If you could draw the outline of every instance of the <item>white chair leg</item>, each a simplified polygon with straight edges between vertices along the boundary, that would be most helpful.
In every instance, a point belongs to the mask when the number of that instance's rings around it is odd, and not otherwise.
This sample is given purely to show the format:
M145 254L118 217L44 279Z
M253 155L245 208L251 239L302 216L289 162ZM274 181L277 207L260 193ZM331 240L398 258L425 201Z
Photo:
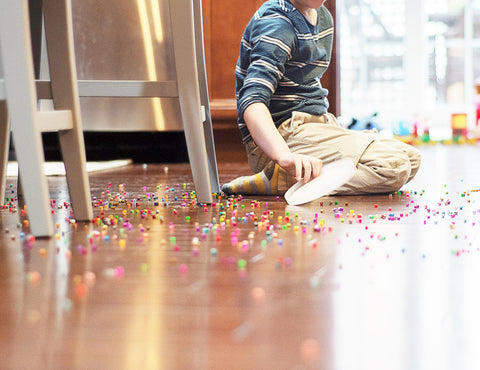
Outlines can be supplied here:
M93 216L91 201L91 196L88 175L86 168L86 159L79 99L74 49L73 44L73 33L71 7L71 0L43 0L45 23L45 31L54 106L56 110L71 110L73 122L73 130L59 131L59 140L66 171L67 182L76 220L91 220Z
M203 17L202 0L193 0L194 8L193 7L194 17L195 45L196 49L197 68L199 80L200 98L202 106L205 108L205 113L204 132L209 168L209 174L213 193L214 192L220 192L220 186L218 176L218 172L215 149L211 114L209 100L205 58L203 23Z
M173 0L169 2L177 77L178 91L184 129L190 162L197 198L200 203L212 203L212 186L204 133L198 81L198 70L192 61L196 61L193 6L192 0Z
M24 181L22 185L30 221L30 228L33 235L38 236L51 236L54 232L52 216L50 212L48 188L42 165L44 161L42 138L36 124L37 118L37 101L29 27L28 5L26 0L1 0L0 5L0 30L3 64L4 69L8 111L12 124L12 132L14 143L22 145L22 151L17 148L16 153L19 165L19 171Z
M10 142L10 134L6 101L0 101L0 188L1 204L4 204L5 199L7 195L6 192L6 182L8 161L8 157Z

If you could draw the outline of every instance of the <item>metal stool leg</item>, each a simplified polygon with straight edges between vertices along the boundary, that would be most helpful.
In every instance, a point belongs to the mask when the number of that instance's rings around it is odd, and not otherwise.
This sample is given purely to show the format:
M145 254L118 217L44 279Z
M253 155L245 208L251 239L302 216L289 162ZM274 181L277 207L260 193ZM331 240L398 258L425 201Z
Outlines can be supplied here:
M169 2L177 76L178 91L186 140L191 168L198 201L202 203L212 203L212 191L217 191L212 183L210 172L209 161L205 139L205 134L200 103L199 79L197 65L191 61L197 61L195 42L194 17L192 0L174 0Z
M37 236L51 236L54 231L52 217L48 206L49 198L47 183L42 166L44 159L43 146L41 136L37 123L38 118L36 89L33 70L33 62L29 29L28 5L26 0L2 0L0 4L0 32L4 72L5 72L5 85L7 93L7 105L12 124L12 133L15 143L22 146L21 151L17 148L16 153L19 164L19 171L22 176L24 195L28 209L32 233Z
M201 103L204 108L205 115L204 128L204 132L209 168L209 175L213 193L214 192L220 192L220 188L214 141L212 122L209 100L205 58L203 23L202 4L202 0L193 0L193 4L195 40L197 67L199 82L200 97Z
M6 182L8 159L9 148L10 142L10 133L7 108L6 101L0 101L0 182L0 192L2 199L1 205L3 204L6 196Z
M68 110L72 112L73 129L59 132L59 140L66 171L68 187L76 220L91 220L93 216L89 183L86 167L86 159L79 99L75 57L73 46L73 33L71 7L71 0L43 0L45 23L45 30L54 107L58 110Z

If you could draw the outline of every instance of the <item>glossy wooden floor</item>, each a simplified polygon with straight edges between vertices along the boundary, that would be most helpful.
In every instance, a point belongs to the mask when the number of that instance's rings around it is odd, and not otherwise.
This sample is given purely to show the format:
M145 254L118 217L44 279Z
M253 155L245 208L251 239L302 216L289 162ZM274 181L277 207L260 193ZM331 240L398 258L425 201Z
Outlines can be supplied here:
M423 165L417 177L401 194L321 198L303 207L288 207L283 199L272 197L248 197L232 200L222 199L206 208L192 205L193 187L189 165L137 165L90 175L94 199L96 223L74 223L71 219L64 177L49 177L58 235L50 240L30 240L24 214L1 209L0 252L0 369L436 369L480 369L480 192L479 146L422 146ZM221 183L248 172L243 153L218 152ZM9 178L12 198L16 196L16 179Z

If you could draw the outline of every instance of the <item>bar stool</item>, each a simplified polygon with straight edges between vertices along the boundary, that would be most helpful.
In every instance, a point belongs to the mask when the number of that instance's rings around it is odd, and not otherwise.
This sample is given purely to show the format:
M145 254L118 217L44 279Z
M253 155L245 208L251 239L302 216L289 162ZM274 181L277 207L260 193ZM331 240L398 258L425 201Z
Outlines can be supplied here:
M0 174L2 181L0 190L3 197L5 189L4 184L10 128L14 140L24 196L29 218L31 233L39 237L47 237L53 235L54 231L47 181L43 171L44 156L41 132L58 131L61 150L65 167L69 192L75 217L79 221L91 220L93 216L89 183L86 168L86 158L83 137L73 43L70 0L43 0L43 9L51 79L48 95L53 99L54 111L38 111L38 99L34 75L32 51L27 0L0 0L0 51L4 78L0 81ZM12 122L9 126L8 119Z
M172 81L99 80L82 80L78 82L80 97L87 97L156 98L179 98L182 120L194 185L198 202L203 203L212 203L212 194L220 191L209 102L208 87L206 73L204 50L202 10L202 0L166 0L168 4L173 44L176 74L176 80Z

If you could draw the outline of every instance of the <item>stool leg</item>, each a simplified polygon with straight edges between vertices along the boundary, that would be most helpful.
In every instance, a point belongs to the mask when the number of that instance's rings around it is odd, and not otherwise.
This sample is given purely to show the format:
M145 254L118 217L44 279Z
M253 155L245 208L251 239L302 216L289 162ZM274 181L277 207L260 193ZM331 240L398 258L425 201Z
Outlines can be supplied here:
M51 236L54 232L52 216L50 212L47 180L43 173L44 154L41 134L36 124L37 120L37 101L29 27L28 9L27 0L2 0L0 4L0 38L7 96L7 106L12 125L12 135L16 146L16 153L23 182L24 197L27 205L31 231L34 236Z
M6 196L6 181L7 173L8 157L10 141L10 134L6 101L0 101L0 195L2 198L1 204L4 204Z
M202 106L205 108L205 113L204 132L209 168L209 174L213 193L214 192L220 192L218 173L213 133L212 120L210 109L208 90L208 84L206 70L205 56L202 5L202 0L193 0L194 4L194 22L195 40L197 67L199 82L200 98Z
M197 198L200 203L212 203L212 186L209 174L209 167L203 127L198 80L198 73L196 65L193 12L192 0L171 0L169 3L172 29L178 90L183 124L191 167Z
M71 0L43 0L46 42L47 46L54 107L58 110L68 110L72 111L73 129L59 132L59 138L73 210L77 220L87 221L93 218L89 181L86 166L86 159L77 80L75 57L73 46L73 33L71 7Z

